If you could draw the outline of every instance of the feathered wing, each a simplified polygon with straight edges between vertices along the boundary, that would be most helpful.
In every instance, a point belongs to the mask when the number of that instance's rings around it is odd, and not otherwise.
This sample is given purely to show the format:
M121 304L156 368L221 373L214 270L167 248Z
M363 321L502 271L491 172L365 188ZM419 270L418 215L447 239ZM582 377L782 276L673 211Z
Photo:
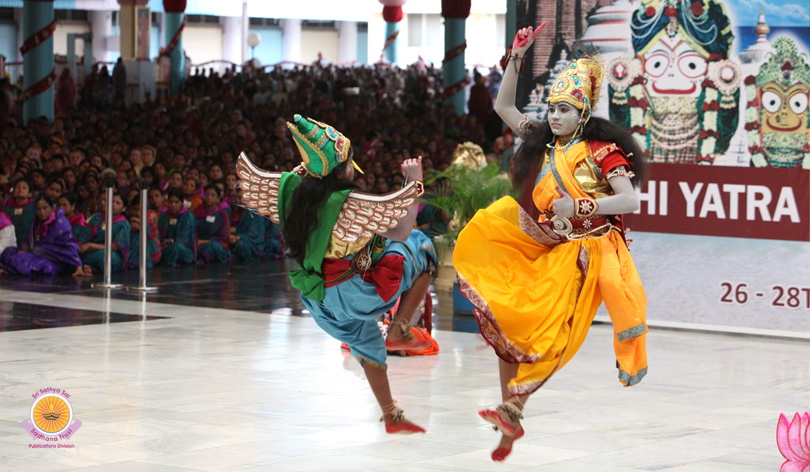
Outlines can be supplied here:
M368 194L356 191L350 192L342 207L332 231L333 236L345 243L355 243L361 239L371 239L375 233L383 233L396 227L401 219L407 215L408 209L417 201L418 189L415 182L410 182L398 191L383 195ZM279 188L282 173L266 171L254 165L243 152L237 160L236 171L242 191L241 204L257 211L260 215L269 216L274 223L280 223L278 213Z
M350 192L342 207L332 233L335 238L347 243L354 243L361 239L369 239L376 233L382 234L398 225L400 220L406 216L409 208L417 201L418 188L414 182L411 182L398 191L383 195L368 194L356 191Z
M267 216L275 223L279 224L278 207L278 194L282 172L268 172L254 165L243 151L236 162L236 171L239 181L238 185L243 191L240 202L244 206L255 210L260 215Z

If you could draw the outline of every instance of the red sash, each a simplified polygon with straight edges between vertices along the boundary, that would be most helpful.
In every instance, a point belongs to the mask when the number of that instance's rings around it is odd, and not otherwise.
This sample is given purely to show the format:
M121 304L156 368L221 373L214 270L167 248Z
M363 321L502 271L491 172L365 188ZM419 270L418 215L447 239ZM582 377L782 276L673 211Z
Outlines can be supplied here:
M366 282L373 284L378 294L384 302L388 302L398 291L402 277L404 256L398 255L388 255L382 257L370 268L361 274L362 279ZM349 279L356 273L352 267L352 261L345 259L332 259L324 258L322 266L324 277L324 284L326 288L337 285Z

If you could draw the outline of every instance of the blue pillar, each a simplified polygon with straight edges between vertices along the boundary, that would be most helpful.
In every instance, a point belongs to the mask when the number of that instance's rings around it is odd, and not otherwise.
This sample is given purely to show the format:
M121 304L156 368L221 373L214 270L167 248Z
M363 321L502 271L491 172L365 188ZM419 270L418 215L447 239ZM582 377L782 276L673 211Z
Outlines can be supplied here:
M396 64L398 59L398 53L397 55L399 36L385 49L385 58L388 62L392 64ZM399 23L386 22L386 40L393 34L399 30Z
M53 44L53 35L46 40L27 52L23 59L24 86L25 90L49 75L54 69ZM36 1L26 0L23 5L23 38L26 40L50 24L54 18L54 6L52 1ZM45 116L51 123L54 118L54 88L53 83L47 90L26 100L23 107L23 120L26 125L30 120Z
M182 34L175 48L170 55L171 67L171 88L172 94L176 94L185 78L185 69ZM183 22L184 13L172 13L166 12L165 17L166 21L165 34L166 45L168 46Z
M445 50L449 51L465 43L466 37L466 18L445 18ZM464 79L466 74L465 63L465 55L462 51L461 55L443 63L443 88L446 89ZM453 105L454 110L457 115L462 115L465 111L465 95L463 86L458 92L449 97L446 97L444 103L444 110Z

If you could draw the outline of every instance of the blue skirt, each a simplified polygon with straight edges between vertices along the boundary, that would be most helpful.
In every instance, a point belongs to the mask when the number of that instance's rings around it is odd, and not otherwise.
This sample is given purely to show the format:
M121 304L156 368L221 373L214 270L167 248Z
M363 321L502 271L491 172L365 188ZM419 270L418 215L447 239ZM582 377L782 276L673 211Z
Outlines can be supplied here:
M397 293L387 302L380 297L373 284L363 280L360 274L356 274L351 278L337 285L326 288L323 301L318 302L302 297L303 302L316 322L323 330L336 339L347 344L351 349L352 353L362 364L367 361L385 368L387 354L384 344L384 338L377 323L377 319L394 307L401 293L410 289L417 277L428 271L429 260L438 265L434 247L429 238L420 231L414 229L406 242L388 241L382 255L400 255L404 257L402 278ZM346 259L352 259L357 255L352 255Z

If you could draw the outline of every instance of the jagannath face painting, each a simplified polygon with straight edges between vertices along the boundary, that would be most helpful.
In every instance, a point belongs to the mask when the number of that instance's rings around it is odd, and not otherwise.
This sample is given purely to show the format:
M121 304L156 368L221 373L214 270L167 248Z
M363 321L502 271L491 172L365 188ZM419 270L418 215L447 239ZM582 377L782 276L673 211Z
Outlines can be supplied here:
M646 152L648 159L655 162L712 164L717 156L726 152L737 128L739 104L739 88L742 76L740 66L728 59L734 37L731 32L730 21L722 4L717 0L643 0L631 20L632 41L635 58L616 58L607 65L608 74L611 119L629 130Z
M763 108L762 125L763 132L770 132L793 133L807 127L808 118L806 113L808 106L808 85L798 84L788 89L781 87L771 82L760 90L760 100Z
M810 109L808 105L810 101L810 65L805 54L800 54L795 43L790 38L780 37L773 43L773 51L767 62L762 65L756 77L750 75L746 80L746 94L749 100L746 112L746 128L748 132L748 141L753 166L800 167L810 168Z
M696 97L700 94L708 68L708 63L705 57L678 36L670 37L665 35L643 56L644 73L648 78L648 89L650 96L657 97L667 96Z

